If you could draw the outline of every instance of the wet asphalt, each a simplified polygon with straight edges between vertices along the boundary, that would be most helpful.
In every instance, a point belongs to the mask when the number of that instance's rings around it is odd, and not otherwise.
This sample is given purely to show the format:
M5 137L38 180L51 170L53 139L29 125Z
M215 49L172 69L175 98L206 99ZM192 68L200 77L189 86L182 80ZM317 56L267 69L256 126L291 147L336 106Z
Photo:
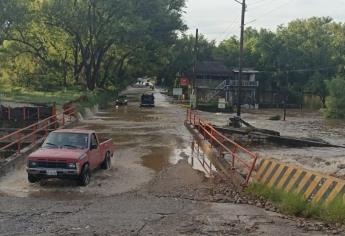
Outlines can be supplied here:
M0 180L0 235L276 235L284 233L284 235L310 235L310 233L297 228L296 223L281 216L253 206L222 203L199 202L187 199L166 196L162 197L143 193L152 180L165 167L173 165L182 159L187 159L190 154L189 146L192 138L184 126L185 109L178 105L171 104L169 98L156 91L156 108L139 108L139 96L146 90L130 88L126 92L130 100L129 106L123 107L110 107L80 121L76 127L93 129L102 136L112 138L115 146L115 154L112 164L112 168L108 171L97 170L93 173L90 185L84 188L77 186L75 182L71 181L50 180L35 184L29 184L26 179L25 166L19 169Z

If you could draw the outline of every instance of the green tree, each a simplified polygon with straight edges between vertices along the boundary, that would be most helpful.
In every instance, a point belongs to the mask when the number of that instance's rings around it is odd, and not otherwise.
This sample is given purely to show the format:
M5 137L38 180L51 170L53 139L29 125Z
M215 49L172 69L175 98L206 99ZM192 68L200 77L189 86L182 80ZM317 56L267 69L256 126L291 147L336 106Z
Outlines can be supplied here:
M0 4L0 42L5 44L1 49L0 57L5 58L7 62L0 62L7 71L13 71L18 81L24 81L28 78L35 79L36 85L47 84L66 86L70 83L79 84L85 84L88 89L93 90L97 87L105 87L110 85L125 84L130 82L130 77L140 73L154 74L157 70L159 63L167 63L161 59L165 55L165 51L176 41L178 33L184 31L186 27L182 20L183 9L185 4L185 0L149 0L145 1L129 0L125 1L121 0L30 0L2 0Z
M306 86L306 91L314 95L319 97L324 109L326 106L326 98L328 95L329 94L328 91L325 78L319 72L315 72L313 76L312 75L309 82Z
M183 75L191 77L192 76L195 54L195 37L192 35L185 35L183 34L180 38L176 40L174 44L165 51L166 53L162 59L166 61L160 68L158 75L162 78L165 78L167 84L172 86L175 80L177 75ZM214 41L208 41L202 34L199 37L198 44L197 61L214 60L213 53L216 47Z
M326 105L327 104L326 112L327 117L334 118L345 118L345 92L344 94L345 88L345 79L342 77L337 77L327 83L327 85L330 95L327 99Z

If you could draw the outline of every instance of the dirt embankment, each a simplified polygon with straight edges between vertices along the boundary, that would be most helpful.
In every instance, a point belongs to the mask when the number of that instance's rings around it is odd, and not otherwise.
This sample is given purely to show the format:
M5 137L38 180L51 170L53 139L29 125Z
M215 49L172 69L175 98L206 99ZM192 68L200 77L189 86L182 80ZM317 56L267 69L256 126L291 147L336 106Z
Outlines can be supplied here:
M210 180L206 178L204 173L200 171L194 169L184 160L180 160L177 164L167 168L161 171L147 186L144 191L155 196L162 197L177 197L186 199L199 200L207 200L210 192Z
M206 178L204 173L198 170L193 169L188 162L184 160L180 160L177 164L166 168L159 173L150 183L143 187L139 192L145 195L152 195L156 197L183 199L191 200L199 202L207 202L213 204L225 204L224 208L229 204L234 204L238 206L260 208L274 215L271 224L279 224L277 219L285 220L298 229L311 234L345 234L345 227L338 225L331 225L323 222L311 221L306 219L283 215L279 213L279 209L270 202L261 198L255 198L249 195L244 191L239 191L231 182L231 180L225 180L216 175L214 178ZM237 224L232 225L232 232L244 232L256 234L260 228L256 219L250 224L241 224L245 228L240 228L233 227ZM220 232L221 227L218 227L218 232ZM231 228L231 223L229 228Z

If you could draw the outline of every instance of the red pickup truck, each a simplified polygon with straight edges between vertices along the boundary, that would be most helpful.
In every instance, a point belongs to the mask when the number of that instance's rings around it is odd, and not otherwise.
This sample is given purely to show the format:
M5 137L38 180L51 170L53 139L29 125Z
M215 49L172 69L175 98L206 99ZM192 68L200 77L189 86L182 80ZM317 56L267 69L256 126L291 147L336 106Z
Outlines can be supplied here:
M91 171L99 167L106 170L110 168L114 150L112 140L100 140L94 131L90 130L72 129L61 129L50 133L40 149L29 155L27 161L28 182L33 183L37 182L42 179L53 178L65 178L78 180L79 185L84 186L89 184L91 175Z

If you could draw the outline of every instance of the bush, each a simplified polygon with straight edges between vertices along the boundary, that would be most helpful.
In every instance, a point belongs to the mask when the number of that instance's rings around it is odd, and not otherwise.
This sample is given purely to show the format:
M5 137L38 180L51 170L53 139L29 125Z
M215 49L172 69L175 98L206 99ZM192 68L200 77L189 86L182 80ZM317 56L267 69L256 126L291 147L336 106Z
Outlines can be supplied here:
M301 216L303 216L305 211L308 204L306 200L301 196L294 192L286 192L288 193L281 194L281 199L279 199L280 204L280 208L282 212L290 215Z
M333 202L331 202L323 212L322 217L322 219L328 222L334 222L344 224L345 222L345 205L343 200L341 197L337 197Z
M250 195L259 198L263 198L272 202L283 213L296 216L300 216L308 218L321 219L327 222L332 223L338 223L345 224L345 205L341 196L337 198L327 205L319 203L308 202L302 195L295 192L296 191L287 192L278 189L267 187L266 185L259 183L252 183L247 187L246 192Z
M327 85L329 92L330 96L327 99L325 113L327 117L332 118L339 118L344 119L345 117L345 92L344 94L345 88L345 79L340 77L336 77L336 78L328 82Z

